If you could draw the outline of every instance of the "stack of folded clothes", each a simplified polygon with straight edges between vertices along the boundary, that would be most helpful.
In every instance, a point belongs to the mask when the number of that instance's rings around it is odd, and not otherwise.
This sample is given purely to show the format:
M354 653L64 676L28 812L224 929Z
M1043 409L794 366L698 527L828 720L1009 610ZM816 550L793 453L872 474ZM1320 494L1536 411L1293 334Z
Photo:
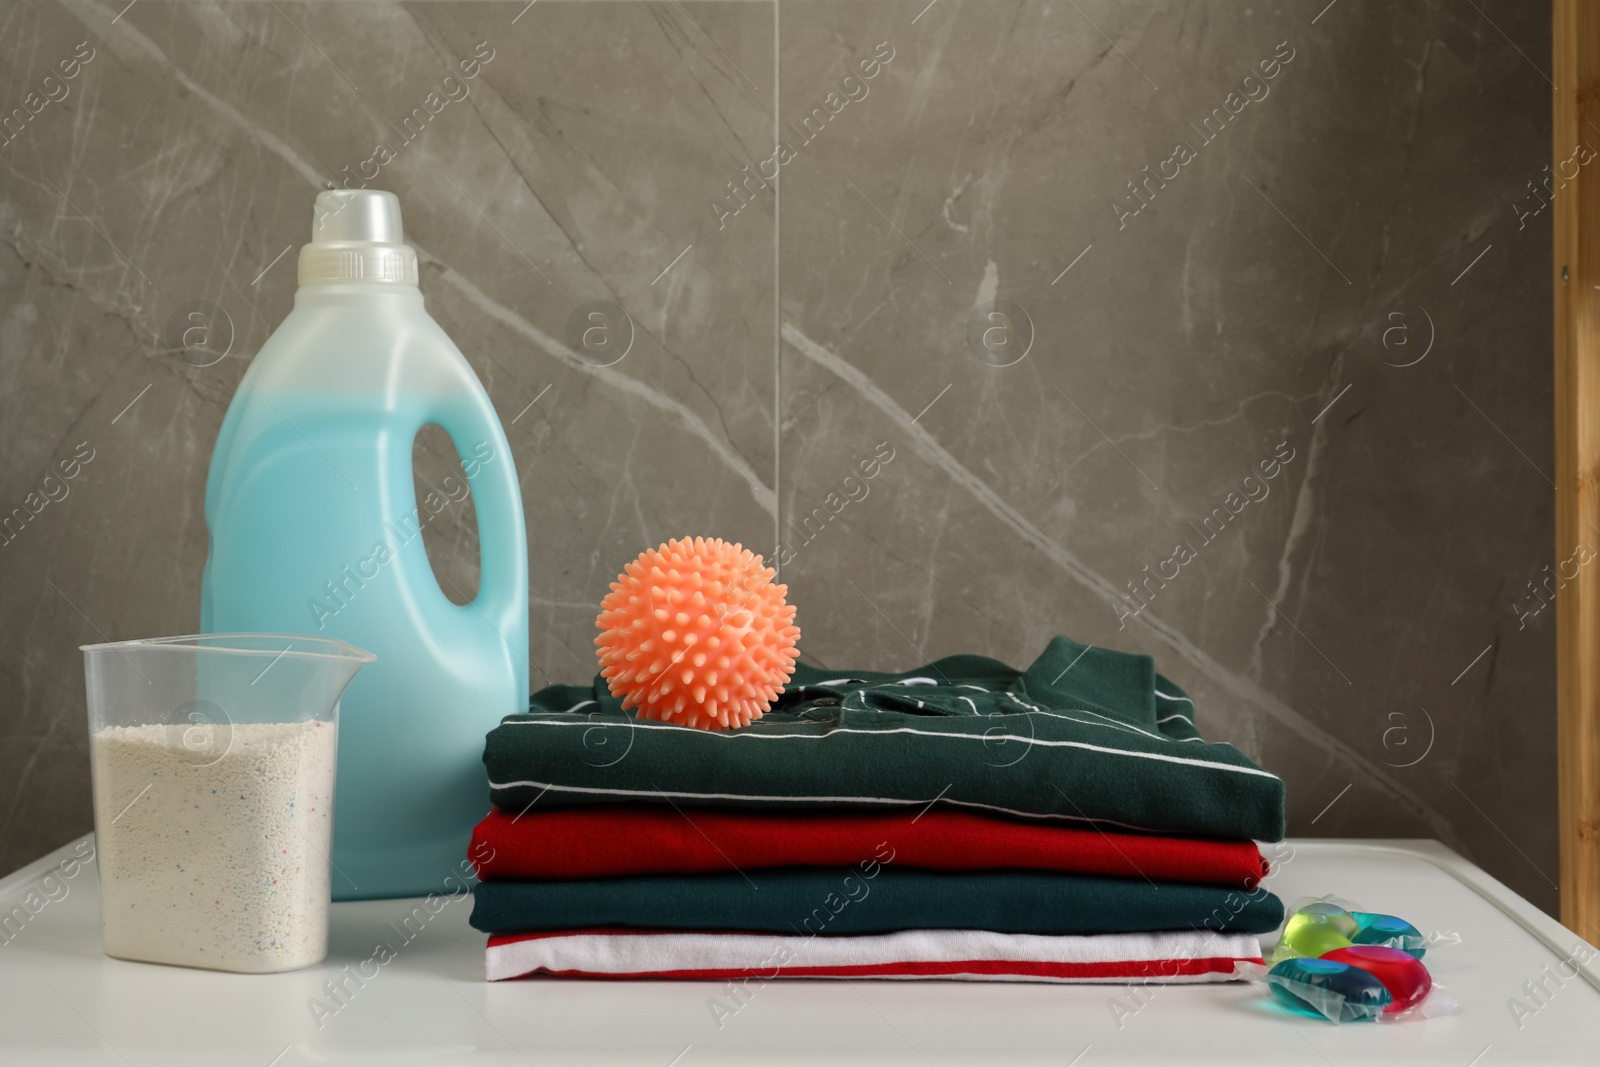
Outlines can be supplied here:
M488 737L485 756L495 808L475 831L471 854L480 876L471 923L488 934L489 980L538 974L682 978L854 977L1077 981L1206 981L1232 978L1236 962L1261 960L1258 939L1282 921L1282 902L1258 884L1268 870L1255 841L1282 839L1284 784L1227 744L1205 742L1195 729L1190 698L1154 670L1152 659L1057 639L1026 672L977 656L953 656L906 674L826 671L802 665L767 715L739 731L713 732L633 718L604 687L551 686L534 695L530 714L509 716Z

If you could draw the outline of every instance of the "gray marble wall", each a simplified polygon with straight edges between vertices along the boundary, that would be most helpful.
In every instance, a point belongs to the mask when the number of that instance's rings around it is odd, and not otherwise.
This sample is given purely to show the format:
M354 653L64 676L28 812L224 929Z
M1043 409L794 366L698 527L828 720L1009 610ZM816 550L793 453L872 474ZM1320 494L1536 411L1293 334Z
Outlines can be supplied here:
M206 535L200 508L209 452L246 363L289 308L314 192L363 171L401 196L429 308L472 361L508 427L531 529L534 664L551 680L591 676L593 617L609 579L641 548L678 534L721 534L779 559L813 663L898 668L962 650L1026 664L1054 633L1150 654L1198 700L1200 725L1286 777L1293 834L1438 836L1547 909L1556 906L1553 583L1551 453L1550 214L1533 190L1549 158L1548 9L1542 4L1296 0L1275 4L1009 0L420 4L64 2L0 6L0 104L13 118L0 161L0 511L41 504L0 550L0 870L16 866L90 826L80 642L194 631ZM470 511L429 531L438 568L465 591L477 581ZM573 338L570 321L590 301L607 301L633 345L619 362ZM452 456L431 433L418 441L419 479L439 478ZM475 54L483 60L457 100L446 68ZM844 482L873 453L893 455L868 482ZM44 480L81 449L75 478Z

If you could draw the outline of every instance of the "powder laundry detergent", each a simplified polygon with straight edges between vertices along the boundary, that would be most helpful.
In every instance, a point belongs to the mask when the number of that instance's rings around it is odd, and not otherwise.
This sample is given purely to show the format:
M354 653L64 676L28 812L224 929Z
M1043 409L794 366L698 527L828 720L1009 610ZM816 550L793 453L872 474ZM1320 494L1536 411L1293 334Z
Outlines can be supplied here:
M91 735L104 945L108 954L122 958L246 972L280 971L311 965L326 956L329 900L329 868L337 727L317 722L235 724L220 731L215 754L195 742L196 727L173 723L102 727Z

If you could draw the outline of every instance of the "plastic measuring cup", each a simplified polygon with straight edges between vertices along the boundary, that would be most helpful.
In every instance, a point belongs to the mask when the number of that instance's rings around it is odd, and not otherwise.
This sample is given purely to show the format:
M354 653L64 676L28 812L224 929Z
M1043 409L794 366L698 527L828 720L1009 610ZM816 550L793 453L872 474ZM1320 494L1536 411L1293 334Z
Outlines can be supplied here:
M338 640L285 634L214 634L84 646L104 952L113 957L242 972L274 972L309 966L326 957L339 696L359 669L376 657Z

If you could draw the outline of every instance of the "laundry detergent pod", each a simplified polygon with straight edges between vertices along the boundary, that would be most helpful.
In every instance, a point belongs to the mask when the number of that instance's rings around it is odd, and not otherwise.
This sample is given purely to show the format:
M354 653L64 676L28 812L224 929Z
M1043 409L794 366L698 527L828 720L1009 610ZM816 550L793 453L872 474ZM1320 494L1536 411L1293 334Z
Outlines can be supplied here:
M1326 924L1348 938L1352 938L1359 930L1359 924L1352 913L1339 905L1328 901L1319 901L1304 905L1298 909L1297 914L1304 916L1307 920Z
M1271 969L1265 980L1279 1001L1300 1012L1316 1014L1334 1022L1347 1022L1376 1018L1392 1005L1393 997L1383 982L1370 972L1343 962L1312 958L1295 958L1282 961Z
M1351 913L1330 903L1315 902L1298 909L1287 921L1282 939L1282 946L1297 956L1316 958L1334 950L1349 947L1360 929Z
M1422 1002L1432 988L1432 980L1426 968L1410 953L1386 946L1360 944L1328 952L1320 961L1293 961L1298 962L1334 962L1346 964L1367 972L1380 981L1390 994L1391 1002L1384 1010L1387 1014L1407 1011Z
M1411 924L1395 916L1375 913L1351 912L1359 928L1352 940L1355 945L1380 945L1398 949L1407 953L1419 960L1424 957L1426 950L1426 937Z

